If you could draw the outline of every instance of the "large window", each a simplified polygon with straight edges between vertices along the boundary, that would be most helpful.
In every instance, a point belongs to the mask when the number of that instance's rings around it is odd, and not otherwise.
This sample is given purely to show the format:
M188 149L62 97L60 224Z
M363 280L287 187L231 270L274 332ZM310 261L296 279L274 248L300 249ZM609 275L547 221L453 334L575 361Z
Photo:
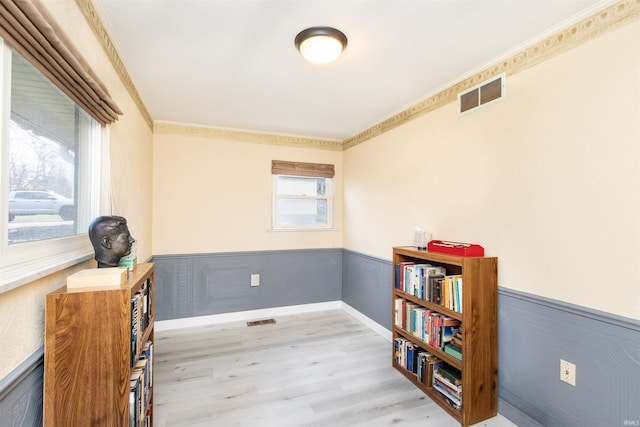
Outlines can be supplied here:
M333 227L333 165L328 165L294 162L273 161L272 165L273 183L273 230L329 229Z
M99 213L101 189L99 176L102 128L98 123L29 62L14 50L2 43L2 107L1 114L2 135L0 160L2 195L0 209L2 216L2 244L0 254L0 271L4 275L0 288L24 275L22 270L30 268L35 272L63 262L76 261L92 252L86 233L89 222Z

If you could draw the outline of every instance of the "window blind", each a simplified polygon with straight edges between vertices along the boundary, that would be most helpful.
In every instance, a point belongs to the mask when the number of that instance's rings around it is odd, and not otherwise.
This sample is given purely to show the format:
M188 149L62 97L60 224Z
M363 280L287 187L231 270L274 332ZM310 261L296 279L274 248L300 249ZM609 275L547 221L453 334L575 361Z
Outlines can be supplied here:
M0 36L13 48L28 60L97 121L103 125L115 122L122 112L111 98L108 92L60 28L38 0L0 0Z
M316 177L334 178L335 173L334 165L330 164L310 163L276 160L272 160L272 174L277 175L307 176Z

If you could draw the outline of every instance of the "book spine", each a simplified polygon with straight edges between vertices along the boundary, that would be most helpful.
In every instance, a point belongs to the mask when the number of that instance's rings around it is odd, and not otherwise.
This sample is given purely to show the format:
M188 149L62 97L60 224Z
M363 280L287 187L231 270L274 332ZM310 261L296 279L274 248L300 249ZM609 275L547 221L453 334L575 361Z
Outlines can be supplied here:
M436 382L434 380L433 390L437 392L440 396L452 406L456 409L460 410L462 406L462 399L458 398Z
M131 354L130 367L133 367L135 363L137 358L138 336L138 326L139 322L138 317L138 300L134 297L131 301Z
M438 374L445 378L449 381L456 385L461 384L461 376L459 371L455 368L448 365L443 365L437 370Z
M462 360L462 352L454 346L450 344L446 344L444 347L444 352L450 355L459 360Z
M154 353L154 345L152 341L147 341L144 345L142 352L142 354L149 362L148 369L149 367L149 383L150 389L153 385L153 375L154 357L153 359Z
M441 384L441 385L446 387L453 393L460 397L462 393L462 386L460 385L456 385L452 383L447 379L439 373L436 371L434 374L434 381L436 381Z

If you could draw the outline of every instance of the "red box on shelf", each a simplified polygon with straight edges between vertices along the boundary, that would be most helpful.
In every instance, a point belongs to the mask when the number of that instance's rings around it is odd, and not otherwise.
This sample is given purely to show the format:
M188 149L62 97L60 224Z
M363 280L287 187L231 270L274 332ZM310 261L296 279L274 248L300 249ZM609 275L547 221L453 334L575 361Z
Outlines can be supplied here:
M428 251L435 252L444 253L461 256L477 256L479 257L484 256L484 249L481 245L448 241L433 240L428 243Z

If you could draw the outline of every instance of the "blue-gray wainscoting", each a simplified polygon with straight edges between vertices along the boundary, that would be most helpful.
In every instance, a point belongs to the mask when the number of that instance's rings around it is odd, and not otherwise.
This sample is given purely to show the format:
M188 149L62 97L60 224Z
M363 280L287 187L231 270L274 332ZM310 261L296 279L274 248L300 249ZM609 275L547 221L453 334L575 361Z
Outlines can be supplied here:
M166 320L313 303L341 300L341 275L342 249L324 249L264 251L185 255L168 255L154 256L156 288L155 313L156 320ZM250 287L251 274L260 274L260 286Z
M40 348L4 378L0 379L0 427L41 427L43 422L42 415L43 406L44 346Z
M611 426L640 425L640 321L622 317L512 290L499 288L499 398L545 426ZM576 387L560 381L560 358L576 365ZM506 411L500 410L502 414L508 417Z
M344 250L342 264L342 300L347 304L374 321L378 323L388 330L392 330L392 293L391 284L393 279L392 274L392 262L349 250Z
M520 426L611 426L640 425L640 321L626 318L499 287L499 412ZM167 256L156 256L156 320L163 320L340 300L387 329L391 329L391 261L341 249L318 249L314 250L275 251ZM0 427L39 426L42 420L43 348L0 381ZM559 381L561 358L576 365L576 388ZM250 274L260 274L260 287L250 287Z

